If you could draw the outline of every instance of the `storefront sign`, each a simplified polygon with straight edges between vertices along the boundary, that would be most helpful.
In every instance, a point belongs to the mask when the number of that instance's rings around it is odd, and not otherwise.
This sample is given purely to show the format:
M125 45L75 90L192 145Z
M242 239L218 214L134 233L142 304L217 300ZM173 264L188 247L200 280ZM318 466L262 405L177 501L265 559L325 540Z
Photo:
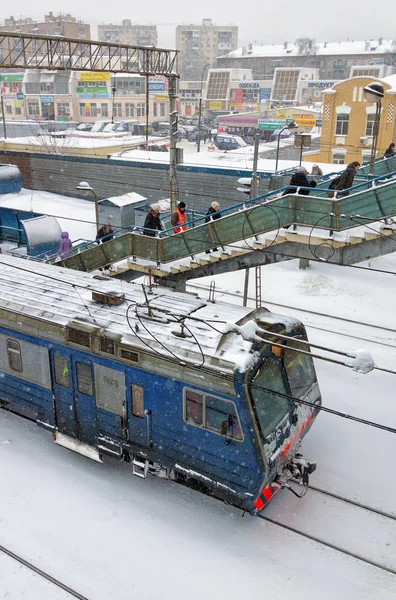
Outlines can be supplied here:
M109 81L110 79L110 73L102 72L81 72L78 78L82 81Z
M222 101L218 101L212 100L213 101L209 101L209 107L208 105L209 110L222 110L223 108L223 103Z
M260 86L258 82L250 81L239 82L239 88L244 89L258 89Z
M166 89L165 83L165 79L163 78L157 78L151 77L153 78L149 78L149 93L164 92Z
M309 82L308 83L308 87L311 88L318 88L322 89L331 88L336 84L336 81L311 81Z
M40 98L41 103L54 103L54 96L52 95L41 95Z
M107 93L108 90L106 86L102 86L98 87L77 87L76 90L78 94L97 93Z
M16 96L18 100L23 100L24 98L24 94L21 92L17 92Z
M271 96L271 88L260 88L259 92L260 94L260 100L269 100Z
M296 123L300 126L303 127L314 127L316 124L316 118L314 115L302 113L303 114L295 114L291 115Z
M286 121L285 120L265 119L258 119L258 125L259 129L267 130L271 130L273 131L278 129L286 125Z
M0 75L0 81L8 82L12 82L23 81L24 75L25 74L14 74L10 75Z

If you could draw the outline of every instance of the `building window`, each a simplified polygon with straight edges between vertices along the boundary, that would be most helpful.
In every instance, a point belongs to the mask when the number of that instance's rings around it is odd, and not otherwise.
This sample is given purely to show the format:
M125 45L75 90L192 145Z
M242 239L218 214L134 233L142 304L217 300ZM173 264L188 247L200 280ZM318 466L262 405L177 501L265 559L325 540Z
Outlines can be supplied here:
M126 103L125 106L125 113L126 117L133 117L134 115L134 111L135 105L132 103Z
M368 136L373 136L374 132L374 127L375 119L376 115L374 113L372 114L367 114L366 129L365 135Z
M213 432L222 435L241 441L243 440L242 430L235 404L231 401L222 399L209 394L189 389L184 389L184 404L183 408L185 421L191 424Z
M20 344L16 341L8 339L7 342L7 349L9 366L11 370L22 373L23 369L21 353Z
M165 107L165 103L160 103L160 116L165 116L166 114Z
M80 116L87 116L86 108L86 104L84 103L80 103L79 108L80 106Z
M27 103L28 116L39 116L40 114L39 102L35 100L29 100Z
M69 103L58 103L57 106L57 112L58 116L70 116L70 107Z
M91 103L90 106L90 116L92 117L96 117L97 115L97 104L95 103Z
M349 114L337 114L336 127L336 135L348 135L349 119Z
M113 106L113 116L116 117L122 117L122 104L120 103L114 103Z
M158 107L157 103L154 103L153 108L153 113L154 117L158 117Z
M106 104L101 104L101 114L103 117L107 117L109 113L108 112L108 105Z
M93 396L93 385L92 370L90 365L85 363L80 362L76 362L76 367L77 383L78 391L83 394L89 396Z
M333 164L345 164L345 154L338 154L334 153L332 159Z
M6 105L6 114L12 114L12 107L10 105Z
M21 112L21 108L17 108L19 107L15 108L15 113L16 115L20 115L22 114Z
M145 106L142 102L141 104L137 104L137 114L138 118L140 116L144 117L145 115Z

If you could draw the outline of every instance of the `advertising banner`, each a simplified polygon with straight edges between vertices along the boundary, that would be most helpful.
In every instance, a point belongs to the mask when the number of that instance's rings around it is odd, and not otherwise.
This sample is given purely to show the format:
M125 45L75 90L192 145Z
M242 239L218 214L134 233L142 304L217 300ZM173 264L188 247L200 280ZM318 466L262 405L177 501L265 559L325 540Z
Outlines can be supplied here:
M82 81L109 81L110 79L110 73L106 72L81 72L78 78Z

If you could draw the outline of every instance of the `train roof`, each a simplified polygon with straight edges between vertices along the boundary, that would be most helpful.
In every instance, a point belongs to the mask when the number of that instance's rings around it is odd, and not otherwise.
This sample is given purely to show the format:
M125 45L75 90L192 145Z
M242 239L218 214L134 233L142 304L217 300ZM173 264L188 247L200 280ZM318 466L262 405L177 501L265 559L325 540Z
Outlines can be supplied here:
M9 311L65 328L73 324L80 323L96 327L107 336L117 336L121 343L147 351L199 365L204 354L206 364L212 363L224 368L238 368L243 371L252 359L251 351L253 342L258 340L256 334L257 320L264 329L280 323L287 332L299 322L294 319L274 314L263 308L255 311L239 306L222 302L213 303L189 293L180 293L163 287L153 288L152 292L135 282L128 283L118 280L13 257L2 254L0 258L0 311ZM100 295L125 296L125 301L119 305L109 305L93 300L93 292ZM45 338L45 328L40 330ZM186 326L183 330L180 321Z

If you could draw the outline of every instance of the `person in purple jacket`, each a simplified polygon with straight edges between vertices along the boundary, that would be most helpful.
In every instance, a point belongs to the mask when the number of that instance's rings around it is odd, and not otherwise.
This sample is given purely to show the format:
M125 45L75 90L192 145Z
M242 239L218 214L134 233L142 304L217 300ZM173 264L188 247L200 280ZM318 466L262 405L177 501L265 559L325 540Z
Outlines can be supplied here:
M63 232L62 231L61 236L60 244L58 252L59 257L63 259L68 257L69 256L72 249L72 243L69 237L69 233L67 232Z

